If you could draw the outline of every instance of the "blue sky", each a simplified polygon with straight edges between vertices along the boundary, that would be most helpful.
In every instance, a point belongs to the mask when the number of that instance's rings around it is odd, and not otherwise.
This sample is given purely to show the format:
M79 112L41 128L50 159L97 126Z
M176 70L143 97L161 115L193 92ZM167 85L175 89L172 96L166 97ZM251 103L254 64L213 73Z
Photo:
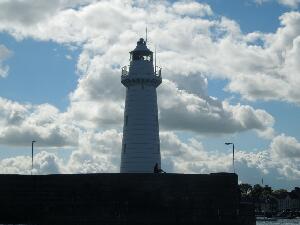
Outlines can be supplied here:
M220 15L225 16L234 20L239 23L243 32L263 31L264 32L275 32L279 25L279 21L278 17L285 12L290 11L290 8L283 6L279 4L275 1L270 1L263 4L259 4L254 1L248 0L236 1L238 0L230 0L226 1L218 0L207 0L206 3L211 5L212 9Z
M8 59L6 64L9 65L10 69L9 76L2 80L1 81L0 85L1 96L7 98L17 101L26 102L30 102L36 104L41 104L47 102L53 104L62 110L65 110L69 103L68 94L75 89L77 80L76 71L76 59L78 56L78 51L70 51L67 47L51 42L42 42L31 39L26 39L21 41L17 41L9 35L1 32L1 43L13 51L13 56ZM67 55L72 57L72 59L66 59Z
M299 79L300 66L298 62L300 33L296 26L300 23L297 0L288 2L281 0L258 1L250 0L164 1L160 2L146 1L55 1L51 2L31 0L27 2L0 1L0 67L6 71L0 75L0 173L30 173L30 154L31 140L36 139L35 173L43 174L52 173L118 172L120 152L125 91L120 82L120 69L114 65L126 65L128 61L128 52L132 50L147 25L149 32L149 47L158 46L158 57L163 70L164 82L158 90L163 165L167 171L183 173L206 173L232 170L230 150L223 142L232 141L237 145L237 168L241 182L258 183L262 178L276 188L290 188L300 185L300 136L299 132L300 116L300 94L297 90ZM22 4L23 11L19 13L17 4ZM17 13L18 17L10 18Z

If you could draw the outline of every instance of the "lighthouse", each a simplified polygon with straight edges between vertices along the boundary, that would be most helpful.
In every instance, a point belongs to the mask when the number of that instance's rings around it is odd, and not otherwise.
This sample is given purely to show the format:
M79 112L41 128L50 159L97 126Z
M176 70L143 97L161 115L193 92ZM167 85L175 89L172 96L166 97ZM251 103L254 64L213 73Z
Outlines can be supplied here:
M130 65L122 68L121 82L126 88L126 95L124 117L123 134L121 156L121 160L120 173L153 173L153 169L157 163L160 168L161 163L158 116L157 97L156 88L162 83L161 73L161 69L157 69L156 62L154 66L153 57L153 52L149 50L144 39L140 38L135 49L130 52Z

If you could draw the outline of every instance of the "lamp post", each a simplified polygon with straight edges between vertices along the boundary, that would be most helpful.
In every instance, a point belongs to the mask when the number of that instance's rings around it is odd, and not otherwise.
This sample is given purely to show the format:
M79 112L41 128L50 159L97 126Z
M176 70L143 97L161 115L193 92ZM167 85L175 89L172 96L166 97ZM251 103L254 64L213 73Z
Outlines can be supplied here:
M235 150L234 143L226 142L225 145L232 145L232 149L233 163L233 171L235 174L235 170L234 157L234 152Z
M37 141L33 140L32 143L32 150L31 154L32 152L31 156L32 160L31 170L31 174L32 176L33 168L33 149L34 143Z

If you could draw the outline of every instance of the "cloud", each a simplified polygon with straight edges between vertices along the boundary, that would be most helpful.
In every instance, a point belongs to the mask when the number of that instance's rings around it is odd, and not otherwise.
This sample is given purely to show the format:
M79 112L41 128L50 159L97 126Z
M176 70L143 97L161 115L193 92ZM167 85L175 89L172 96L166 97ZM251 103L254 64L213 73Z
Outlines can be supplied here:
M33 172L33 174L57 174L63 172L63 163L55 154L46 152L47 151L43 151L36 154L35 153L34 160L34 165L33 170L32 172L31 169L31 157L27 156L18 156L4 159L0 161L0 170L2 174L29 174Z
M256 110L249 106L241 105L234 106L225 101L221 102L215 98L205 95L207 82L203 76L190 75L191 77L186 77L187 82L180 82L182 89L178 88L176 83L164 78L162 85L158 89L158 100L160 123L161 128L165 129L186 130L202 133L232 133L254 129L255 130L264 131L274 125L274 118L264 110ZM124 102L124 87L120 84L119 71L113 68L100 68L101 62L108 60L105 58L111 56L108 52L108 56L103 55L101 60L99 57L89 59L84 75L80 79L77 88L71 95L71 104L68 110L68 115L72 117L83 126L96 129L98 127L104 129L114 126L120 129L123 120ZM174 80L180 80L182 76ZM84 110L89 107L89 111Z
M230 105L227 101L221 102L214 98L207 96L200 96L186 92L187 91L178 89L175 84L168 80L164 80L162 86L159 90L159 107L160 123L163 128L170 130L188 130L201 133L234 133L252 129L263 130L267 129L269 127L273 126L274 118L264 110L256 110L249 106L245 105Z
M53 106L48 104L44 104L36 106L29 104L22 104L2 98L0 98L0 144L16 146L26 146L31 143L32 140L37 140L38 145L50 147L73 146L77 144L79 130L69 122L64 122L64 115L59 113L58 109Z
M31 170L31 157L17 156L16 157L8 158L4 159L0 161L0 170L2 174L30 174Z
M2 0L0 3L0 22L6 22L12 25L16 24L24 26L32 26L39 23L49 19L61 10L65 10L72 7L79 7L88 3L93 2L93 0L54 0L50 1L20 0L11 1L7 0Z
M299 12L290 12L283 14L280 18L281 25L275 33L254 32L247 34L242 33L238 23L225 17L206 17L201 15L212 15L213 13L209 6L195 1L181 1L172 3L167 1L146 3L134 1L115 1L86 2L83 4L57 1L53 3L54 12L48 9L49 15L32 22L32 26L25 26L15 21L0 20L0 30L8 32L18 39L29 37L39 40L50 40L60 43L79 45L83 50L78 62L78 70L90 79L95 79L89 73L96 73L104 78L105 70L115 76L121 65L127 65L129 47L136 41L138 37L144 35L144 28L148 26L150 47L157 45L159 64L163 66L164 77L178 84L182 80L178 77L203 76L220 79L226 79L228 83L226 90L232 92L241 94L243 98L251 101L260 100L276 100L300 104L300 94L297 87L300 83L296 76L299 72ZM112 77L106 76L106 81L116 86L117 82L112 82ZM184 85L185 90L196 89L191 85ZM74 93L82 91L81 84ZM79 80L85 85L86 79ZM102 92L109 94L109 89ZM98 87L94 82L94 90ZM47 8L43 5L43 11ZM109 70L112 66L115 70ZM98 67L94 65L97 61ZM18 0L16 4L21 4ZM118 88L113 89L118 92Z
M194 138L190 138L185 141L181 140L177 134L173 132L161 132L160 137L161 141L162 165L169 171L183 173L201 173L224 172L233 172L232 163L232 154L222 150L208 151L198 139ZM254 180L264 175L269 174L271 170L276 170L276 164L270 160L270 154L268 150L265 150L257 152L249 152L237 149L236 148L235 157L235 161L236 169L242 179L248 180L248 182L255 182Z
M300 143L295 137L287 136L284 134L280 134L274 138L270 144L269 150L270 156L270 162L278 163L277 164L276 169L280 176L284 178L289 180L298 182L300 178L300 169L299 165L300 161Z
M10 50L5 46L1 44L0 45L0 77L6 77L8 74L9 70L9 66L3 64L4 61L8 59L8 58L12 56L12 51Z
M282 5L295 9L298 8L300 1L300 0L277 0L275 1ZM260 4L261 4L274 1L275 0L254 0L255 3Z
M222 153L215 152L209 153L205 150L201 142L194 138L190 138L187 142L182 142L178 136L173 132L160 132L161 147L162 161L162 166L167 172L188 173L207 173L225 171L229 171L231 164L231 157Z
M121 129L123 117L125 90L120 83L120 67L128 63L128 51L134 47L139 31L145 24L149 23L149 45L156 43L159 48L158 58L163 62L163 83L158 89L160 124L163 129L186 130L204 134L216 134L234 133L253 129L262 132L272 129L274 118L264 110L255 109L247 105L232 105L228 102L219 100L207 94L207 76L221 76L238 80L236 73L243 73L253 72L252 65L256 66L258 71L261 66L255 65L257 62L268 63L261 48L261 56L257 55L259 47L252 48L244 42L240 43L232 38L237 36L243 41L243 37L237 23L224 17L220 19L195 17L199 10L204 10L207 15L213 13L208 5L190 1L184 1L172 3L166 2L157 2L144 7L134 2L112 1L100 1L78 7L67 7L61 2L52 3L56 13L51 12L51 19L45 18L32 22L32 26L39 26L32 29L21 25L13 20L11 25L4 21L0 22L0 27L9 27L8 32L19 38L29 36L33 38L71 44L75 42L82 45L82 52L79 57L77 67L79 78L77 87L70 95L70 105L65 113L53 112L53 116L60 123L53 121L36 126L33 115L28 115L20 127L11 126L2 131L2 142L12 143L12 138L15 134L21 139L15 142L24 144L26 140L33 136L41 137L46 146L56 141L58 146L75 145L77 136L76 128L98 131L114 128ZM73 127L69 130L69 125L64 122L73 121ZM191 6L196 6L196 14L190 11ZM238 62L230 59L239 58ZM228 87L232 91L232 83ZM101 15L101 20L95 15ZM26 135L21 135L26 130Z
M120 159L121 140L122 134L114 130L107 130L107 131L95 133L91 132L87 132L82 135L79 142L79 148L71 153L71 155L65 162L58 158L56 154L42 151L35 155L34 164L34 174L64 173L85 173L118 172ZM282 156L278 157L274 151L275 148L284 151L288 147L300 144L293 138L280 135L273 140L268 149L251 152L236 148L235 157L235 167L241 182L247 182L252 184L259 183L262 177L268 184L272 184L273 188L291 188L296 185L300 177L299 169L299 161L294 161L292 153L291 161L287 160L282 160ZM197 173L232 172L232 154L222 150L208 151L199 139L194 137L182 140L176 132L160 132L162 161L162 168L168 172L185 173ZM18 156L16 157L4 159L0 161L0 173L6 173L30 174L31 165L31 157ZM286 144L276 144L280 142Z
M46 152L47 151L42 151L34 156L34 169L33 173L36 174L57 174L62 173L63 164L62 160L58 158L55 154Z
M107 130L103 132L85 132L81 134L77 145L72 152L71 150L70 156L63 160L57 156L59 154L47 151L47 146L43 147L37 143L36 144L38 151L34 156L34 168L33 173L36 174L70 173L90 173L113 172L119 172L122 133L120 133L115 130ZM30 174L31 170L31 157L23 156L17 156L15 157L7 158L0 161L0 173ZM68 151L66 150L58 149L57 151Z
M223 56L226 57L225 52L227 53L227 59L235 59L231 62L227 61L230 68L225 66L223 75L230 81L227 87L228 91L236 92L241 94L243 98L253 101L260 99L265 100L277 100L299 104L300 101L298 88L295 87L299 85L299 80L296 75L299 73L298 56L298 50L300 30L298 25L300 20L300 14L297 12L284 13L280 18L281 26L274 34L264 34L258 33L246 35L247 42L237 42L237 40L230 40L223 39L221 43L224 51ZM247 38L254 37L263 42L262 46L256 44L254 39L250 45Z
M195 138L190 138L183 141L175 132L161 132L160 136L161 142L162 166L166 171L184 173L201 173L224 172L232 172L232 154L221 150L209 151L205 148L199 139ZM267 149L263 149L250 152L236 147L235 156L235 169L239 176L239 181L254 184L259 183L263 177L266 183L267 184L271 184L273 188L290 188L299 185L300 172L299 161L288 161L282 160L282 157L276 157L274 154L274 143L277 143L279 136L285 142L289 142L291 137L285 138L284 136L280 135L275 138ZM281 151L285 151L286 146L277 146Z
M278 157L282 159L285 158L295 160L299 160L300 162L300 144L297 139L293 137L287 136L285 134L281 134L281 135L275 137L272 142L271 145L271 149L273 154Z
M134 3L129 1L129 4L125 1L116 0L112 2L110 1L95 1L91 0L81 1L71 1L57 0L49 2L39 2L33 0L27 1L4 1L1 6L2 19L0 16L0 30L8 32L16 38L20 40L26 37L32 37L39 40L52 40L61 43L82 43L93 37L115 38L123 30L124 26L130 26L134 19L141 18L140 11L130 7ZM19 15L12 18L11 15ZM29 10L20 10L25 8Z
M299 0L278 0L279 3L292 8L297 8L299 6L300 2Z
M92 173L99 172L119 172L120 159L121 151L121 144L122 134L113 129L102 132L86 132L80 136L79 143L77 150L72 152L67 165L69 173Z
M258 4L262 4L270 1L271 0L254 0L254 2Z
M291 181L291 179L297 182L298 183L297 185L297 187L299 183L298 182L299 181L300 177L300 168L294 165L290 166L292 165L284 164L286 165L282 165L282 167L279 167L279 171L281 175L284 175L284 177L288 177Z
M28 1L18 0L16 1L1 1L0 4L1 13L0 14L0 21L11 23L19 23L25 26L31 25L38 22L42 21L48 17L52 14L57 10L59 5L59 1L55 0L50 2L46 1L36 1L30 0Z
M209 5L205 4L201 4L197 2L179 1L173 4L172 8L174 11L176 13L183 16L185 15L192 16L200 16L200 17L208 15L209 16L213 14L212 10Z
M70 55L68 54L64 56L66 57L65 58L68 60L72 60L74 58Z

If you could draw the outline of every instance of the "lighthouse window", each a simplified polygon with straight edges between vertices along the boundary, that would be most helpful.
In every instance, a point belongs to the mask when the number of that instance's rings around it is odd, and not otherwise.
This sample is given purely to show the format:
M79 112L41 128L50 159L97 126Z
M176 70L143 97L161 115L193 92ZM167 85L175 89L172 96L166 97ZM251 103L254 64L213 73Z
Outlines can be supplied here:
M143 60L147 61L151 61L151 57L149 56L143 56Z
M126 115L125 120L125 126L127 126L128 122L128 115Z
M123 148L123 152L126 153L126 144L124 144Z
M151 52L132 52L131 55L130 59L133 61L141 60L148 61L153 61L153 56Z

